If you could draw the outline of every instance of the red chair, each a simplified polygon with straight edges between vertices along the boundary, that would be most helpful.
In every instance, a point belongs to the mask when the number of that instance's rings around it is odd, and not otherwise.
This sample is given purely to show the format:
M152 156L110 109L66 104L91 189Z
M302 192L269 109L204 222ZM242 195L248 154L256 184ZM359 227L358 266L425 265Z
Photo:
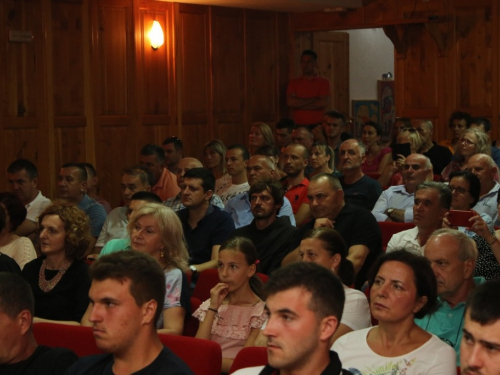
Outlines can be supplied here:
M381 230L382 238L382 245L385 252L387 245L393 235L402 231L413 228L415 225L412 223L385 222L384 222L378 222L379 226Z
M195 375L220 375L221 371L222 357L222 353L220 345L212 341L187 337L164 334L160 334L159 336L162 343L187 364Z
M234 360L229 372L231 374L236 371L240 369L249 367L262 366L267 364L267 349L264 347L245 347L239 351Z
M192 297L190 298L191 302L191 313L190 315L186 317L184 324L183 336L194 337L195 337L199 326L199 320L191 315L193 313L198 309L201 304L201 302L198 298Z
M70 349L76 353L80 357L103 353L96 345L93 333L92 327L76 326L51 323L35 323L33 326L33 333L38 344L50 347L62 347Z
M200 273L194 289L192 295L192 297L198 298L202 302L210 298L210 290L219 282L218 269L209 269L201 272ZM263 283L267 282L269 277L265 274L257 273L257 276L261 279Z

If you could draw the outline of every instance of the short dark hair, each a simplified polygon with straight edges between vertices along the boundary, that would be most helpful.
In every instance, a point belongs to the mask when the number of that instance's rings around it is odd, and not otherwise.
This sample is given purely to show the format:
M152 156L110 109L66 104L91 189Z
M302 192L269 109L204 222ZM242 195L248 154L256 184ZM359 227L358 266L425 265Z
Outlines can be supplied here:
M311 56L316 62L318 55L317 57L317 53L315 51L308 49L309 50L305 50L301 53L301 57L304 56Z
M423 307L413 315L419 319L435 311L437 304L437 282L433 271L427 258L423 256L412 253L403 249L383 254L377 259L370 271L368 277L368 282L371 288L372 287L376 276L379 270L384 263L390 261L394 261L402 263L412 269L414 277L414 281L416 288L418 297L427 297L427 301Z
M485 132L488 133L491 129L491 124L490 120L484 117L476 117L471 120L471 124L482 125L483 125Z
M482 325L488 325L500 320L500 279L493 279L476 286L473 291L469 296L466 305L466 312L469 312L471 320L479 323Z
M147 144L141 148L140 154L144 156L148 156L155 155L158 160L160 164L163 164L165 160L165 153L163 149L159 146L155 144Z
M466 128L468 128L470 127L472 118L470 114L469 113L458 111L456 111L452 113L449 119L449 128L452 124L453 120L465 120L466 122Z
M157 302L157 310L155 314L155 325L163 309L166 288L164 272L158 261L149 255L139 252L131 250L132 251L122 251L99 257L91 266L89 270L89 274L92 281L103 281L108 279L112 279L122 283L130 279L130 292L138 306L140 306L153 299Z
M41 213L38 219L40 228L42 228L42 222L45 216L56 215L63 222L66 233L65 238L65 255L70 260L79 260L83 259L91 241L90 220L87 214L76 206L63 200L55 200Z
M3 206L1 204L0 206L0 233L6 226L6 212Z
M338 276L345 285L350 285L354 283L354 267L351 261L347 259L348 249L346 244L339 232L332 228L320 227L311 230L306 233L302 239L318 239L322 244L323 249L328 252L332 256L338 254L340 255L341 259L338 269Z
M88 162L81 162L82 166L87 170L87 173L88 175L90 170L90 177L92 178L98 175L97 174L95 167L90 163Z
M152 173L151 173L149 169L142 165L135 165L135 166L124 169L123 174L127 174L136 177L138 177L144 185L150 185L152 188L154 185L154 177Z
M395 122L394 120L393 127L396 122L402 122L404 126L402 127L405 128L409 128L413 129L411 121L411 119L407 117L396 117Z
M258 181L250 187L249 194L250 201L253 194L260 193L264 191L268 191L273 198L275 205L279 205L281 207L277 211L277 215L283 205L284 201L284 191L282 185L276 181L268 179Z
M21 200L14 193L6 192L2 192L0 195L0 202L4 207L6 212L9 217L10 228L10 232L14 232L24 221L26 218L27 210Z
M7 172L12 174L20 171L24 169L29 177L32 179L38 177L38 172L36 166L30 160L26 159L17 159L11 163L7 169Z
M236 149L240 150L242 154L243 160L247 161L250 157L250 154L248 150L244 145L238 144L234 144L228 147L227 148L226 155L227 153L227 151L231 150Z
M136 200L147 201L145 202L152 203L162 203L162 201L160 197L156 194L151 192L145 191L141 191L133 194L131 198L131 201Z
M346 120L345 116L341 113L337 111L333 110L323 113L325 114L323 115L334 119L341 119L343 123L344 125L346 121Z
M6 272L0 272L0 311L4 312L11 319L15 319L21 311L26 310L30 311L32 318L34 315L34 299L32 289L26 280L22 277L14 273Z
M452 198L452 194L451 190L447 184L441 182L429 181L425 181L417 186L415 191L415 195L420 190L429 189L433 189L438 191L440 199L440 204L442 208L450 209L451 205Z
M80 182L85 181L87 181L87 177L88 178L86 169L82 163L70 162L62 165L62 168L76 168L78 172L78 175L80 179Z
M215 191L215 178L211 171L205 168L192 168L185 172L184 179L189 178L202 179L202 186L205 192L210 191L208 190Z
M276 129L286 129L291 133L296 126L296 124L292 119L288 118L283 118L277 122L275 126Z
M271 157L278 157L280 152L279 153L279 149L276 146L272 145L265 145L258 147L255 151L253 156L256 155L261 155Z
M164 140L162 144L164 145L173 144L176 151L183 150L183 143L181 139L175 136L170 136Z
M374 128L376 132L376 133L379 137L382 133L382 129L381 126L377 123L373 121L366 121L363 126L370 126Z
M308 308L315 313L318 318L322 319L328 316L336 316L340 323L342 316L345 299L345 293L341 281L329 270L317 264L306 262L297 262L278 269L274 272L264 286L264 292L266 299L278 293L294 288L303 288L312 294Z
M455 171L449 174L449 181L451 184L451 180L456 177L459 178L464 178L468 182L469 186L469 192L474 200L470 207L474 207L477 203L480 197L481 184L479 179L476 175L471 172L467 170L461 171Z

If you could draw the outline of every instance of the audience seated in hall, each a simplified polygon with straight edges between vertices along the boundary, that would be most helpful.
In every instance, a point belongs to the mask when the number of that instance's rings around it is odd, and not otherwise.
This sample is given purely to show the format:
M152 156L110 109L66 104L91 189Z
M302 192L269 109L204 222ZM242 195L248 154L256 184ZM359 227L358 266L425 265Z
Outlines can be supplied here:
M29 262L37 257L32 241L26 237L21 237L15 234L16 229L25 221L27 210L19 198L13 193L4 192L0 194L0 207L2 207L4 218L4 224L0 232L0 253L7 255L15 261L21 269Z
M247 178L246 165L250 155L246 147L239 145L233 145L228 147L225 159L227 172L231 177L231 184L224 190L219 193L223 203L226 204L228 201L236 196L249 190L249 186Z
M197 158L187 157L180 160L177 166L177 170L176 174L177 180L177 184L181 190L184 180L184 176L187 171L194 168L202 168L203 166L201 162ZM178 211L185 208L182 202L182 192L180 192L174 197L170 198L163 202L164 205L168 207L177 212ZM220 208L220 209L224 209L224 204L219 196L213 193L211 201L211 204Z
M63 375L68 367L77 360L77 356L70 350L62 348L54 348L38 345L33 334L34 299L29 284L19 276L11 273L0 272L0 324L2 328L0 344L0 374L5 375Z
M81 164L85 167L87 174L87 188L86 192L89 197L93 199L98 203L102 205L107 215L111 212L111 207L109 203L101 197L97 195L99 191L99 181L95 167L91 163L85 162Z
M231 176L227 173L225 160L226 148L223 142L217 139L213 139L205 144L203 148L203 161L204 167L211 171L215 178L215 187L214 194L218 195L230 185L231 181Z
M476 154L470 158L467 164L467 170L469 170L479 178L481 186L480 197L474 208L475 212L488 214L492 219L493 223L497 223L498 215L497 203L496 201L500 185L495 179L498 173L498 167L490 156L485 154Z
M404 249L419 255L423 255L423 251L428 240L434 231L441 228L443 219L445 215L450 209L452 198L452 193L450 189L446 184L432 181L426 181L417 186L415 193L413 209L413 222L416 227L394 234L388 244L386 252L390 252L395 250Z
M194 375L187 365L161 343L156 328L157 321L160 317L165 300L165 276L164 271L157 260L150 256L137 251L123 251L97 259L90 269L91 287L89 293L90 304L89 309L89 320L92 324L97 347L105 353L81 358L68 369L68 374L82 375L105 374L129 374L133 373L156 374L179 374Z
M448 126L452 132L452 139L447 139L439 141L439 145L447 147L452 155L456 152L458 148L460 143L460 139L464 134L465 131L470 127L472 119L469 113L462 112L457 111L452 113L448 121Z
M0 272L10 272L21 275L21 270L18 264L11 257L0 252ZM5 210L1 204L0 207L0 234L4 230L7 224L7 215Z
M88 274L88 265L83 259L91 238L89 220L86 214L71 203L63 201L55 201L39 216L40 238L40 251L42 256L28 263L22 271L22 275L31 287L35 301L35 316L37 320L51 320L69 322L69 324L78 324L84 314L88 304L88 292L90 285Z
M194 168L189 170L185 173L184 180L182 187L182 203L186 208L178 211L178 215L181 221L190 257L190 271L196 281L196 273L211 268L217 268L218 251L220 246L230 235L234 230L234 223L230 215L226 212L211 204L211 200L215 186L214 176L208 169L202 168Z
M251 125L248 141L250 155L254 155L255 151L260 147L274 145L274 139L272 131L270 127L266 123L260 122L256 122Z
M100 252L100 256L110 254L117 251L123 250L127 250L131 248L130 235L129 236L128 222L133 213L144 205L148 203L162 203L160 198L154 193L147 191L141 191L132 195L126 213L127 224L125 228L127 232L126 238L116 239L112 239L107 242L104 246Z
M296 126L294 120L287 118L283 118L275 124L275 136L276 146L281 152L292 142L291 137L292 132Z
M183 331L186 314L190 309L190 302L189 287L185 273L188 267L188 252L183 237L182 225L175 212L159 203L146 203L136 210L131 217L127 228L130 236L130 249L151 255L161 266L164 271L166 290L164 305L160 308L162 312L157 322L157 329L162 333L181 335ZM82 324L88 324L88 315L91 311L88 309L86 314L82 320Z
M349 134L344 132L346 119L344 115L337 111L328 111L324 113L322 121L323 131L325 135L325 141L332 149L334 153L334 169L338 171L339 165L339 154L340 144L344 141L353 137Z
M247 163L247 172L248 182L251 187L260 180L269 179L276 180L276 167L273 161L270 157L261 155L255 155L250 158ZM239 195L231 199L225 206L224 210L231 214L236 229L250 224L254 218L251 209L251 204L248 192ZM294 227L296 224L291 205L288 199L284 196L283 206L281 207L277 216L282 217L286 216Z
M173 174L177 174L177 170L179 162L183 157L183 142L177 136L172 136L165 139L162 144L162 147L164 151L165 159L164 163L166 168Z
M471 123L470 128L476 129L485 133L491 141L491 125L490 121L486 118L482 117L476 117L478 118L473 118ZM490 149L491 153L491 157L494 161L497 167L500 167L500 151L497 147L491 146Z
M334 168L335 162L334 158L333 151L326 143L315 142L311 148L309 164L313 171L306 178L311 179L315 175L322 173L334 173Z
M397 141L399 135L403 130L408 129L413 129L410 118L404 117L396 117L391 130L391 141L390 139L389 147L393 148L398 142Z
M414 318L422 318L434 310L437 301L436 278L430 265L424 257L404 250L400 250L382 255L374 266L369 280L371 313L378 322L377 326L348 333L337 340L332 347L338 354L345 368L355 374L365 373L373 374L382 369L386 373L413 375L422 374L456 374L456 356L453 348L435 336L418 327L414 322Z
M308 189L309 200L313 219L301 227L296 247L300 246L300 240L306 232L314 228L321 227L335 228L340 233L348 248L348 253L347 257L353 264L355 275L355 287L359 290L366 280L368 271L376 259L382 252L382 241L380 228L370 211L355 206L345 201L341 184L337 178L329 174L321 174L313 177L310 182ZM284 258L283 265L299 260L298 248Z
M254 341L267 317L264 308L264 303L261 299L262 281L255 275L258 261L257 252L249 238L233 237L222 244L218 252L218 267L220 283L213 287L210 292L211 296L209 300L205 301L193 315L200 320L200 325L195 338L207 339L220 343L222 350L222 373L228 372L236 355L241 349Z
M366 121L362 130L362 142L365 146L366 152L365 158L362 164L362 169L363 173L377 173L381 174L385 167L393 162L392 155L392 149L389 147L384 147L380 145L380 138L382 134L382 128L378 123L371 121Z
M37 237L36 232L38 228L38 217L50 203L50 199L46 198L38 188L38 171L35 165L30 161L26 159L17 159L11 163L7 169L7 180L13 193L16 194L25 206L27 210L26 220L16 229L16 234L20 236L29 236L36 245Z
M423 329L435 335L455 349L457 366L459 364L460 346L462 335L466 300L476 285L482 284L486 280L481 277L473 277L476 265L477 251L474 242L464 234L452 229L441 229L434 232L428 241L423 254L429 261L437 279L438 307L435 312L415 320L416 324Z
M385 221L402 222L408 223L413 221L413 207L415 190L418 185L425 181L432 180L432 166L429 159L425 156L420 154L411 154L404 161L402 174L403 180L403 185L392 186L387 189L381 194L374 207L372 213L379 222Z
M91 236L87 253L93 251L97 239L100 233L106 217L106 213L102 205L98 203L86 194L87 182L87 172L83 165L78 163L65 163L60 170L58 178L58 194L59 198L73 204L86 213L90 220Z
M297 225L301 225L309 220L311 216L307 194L307 188L309 184L309 180L305 176L305 170L308 165L309 159L309 151L304 145L296 143L291 143L285 150L282 157L284 164L284 171L286 174L286 178L281 181L285 190L285 196L290 201Z
M159 196L163 201L174 196L180 192L176 182L176 176L165 167L165 152L161 147L154 144L148 144L143 146L140 153L139 163L149 169L153 177L154 184L151 189L151 191Z
M415 119L412 123L413 127L418 131L422 140L422 145L418 151L418 152L423 154L429 158L433 166L433 173L436 175L440 175L444 169L452 159L452 152L447 147L435 144L433 141L433 125L430 120L422 119Z
M265 285L264 289L267 296L266 307L269 317L265 328L262 332L266 339L268 348L267 353L268 364L264 366L244 368L236 371L234 375L278 374L306 374L311 375L332 374L348 375L352 373L342 370L342 364L339 360L337 353L330 349L332 338L339 326L343 310L345 297L343 287L339 279L331 272L320 265L303 262L288 266L276 271Z
M366 157L366 150L362 142L352 139L343 142L340 147L340 159L339 168L342 174L339 180L342 186L344 193L344 199L354 205L365 209L371 211L382 192L382 187L377 181L365 175L362 170L362 164Z
M96 243L94 252L99 253L102 248L111 240L116 239L123 239L128 238L127 226L128 222L127 212L131 201L131 197L137 192L146 191L151 191L151 187L153 183L153 176L147 168L140 165L124 169L121 181L122 200L125 206L115 208L108 214Z
M254 219L249 225L238 228L233 232L233 236L244 237L252 241L256 248L259 261L257 265L257 271L269 275L280 266L284 256L294 249L295 237L297 229L291 225L288 217L276 217L283 204L284 193L281 185L277 182L270 180L260 180L253 184L248 194L251 204L251 209Z

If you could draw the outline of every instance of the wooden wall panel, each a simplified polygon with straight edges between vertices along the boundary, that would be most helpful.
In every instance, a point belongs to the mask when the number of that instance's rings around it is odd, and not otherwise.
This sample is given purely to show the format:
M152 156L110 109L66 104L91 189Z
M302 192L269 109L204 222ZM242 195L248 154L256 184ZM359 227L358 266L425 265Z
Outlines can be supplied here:
M246 95L245 88L245 66L244 31L244 11L225 8L214 8L211 19L212 59L213 70L212 74L213 84L212 88L214 124L214 136L226 143L241 143L245 144L247 140L245 128Z
M290 79L291 67L290 57L293 51L291 44L291 36L292 34L288 14L282 13L277 13L277 53L278 69L277 73L278 77L278 109L279 113L277 117L278 121L282 118L289 116L289 111L286 102L286 91L288 83Z
M273 13L249 11L247 16L246 27L247 40L246 38L247 48L246 58L247 68L246 76L247 82L247 96L248 114L250 122L261 121L270 123L276 120L278 115L277 106L277 56L276 49L274 44L276 39L276 21Z

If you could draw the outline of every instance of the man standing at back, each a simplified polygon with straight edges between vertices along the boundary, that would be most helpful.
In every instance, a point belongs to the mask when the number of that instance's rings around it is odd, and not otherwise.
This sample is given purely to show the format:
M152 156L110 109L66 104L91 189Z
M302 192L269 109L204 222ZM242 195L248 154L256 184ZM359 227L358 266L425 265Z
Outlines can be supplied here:
M156 323L162 311L165 295L165 279L164 272L158 262L150 256L136 251L124 251L99 258L89 270L92 283L89 293L91 309L89 319L92 324L97 347L106 353L82 358L75 363L66 373L71 375L118 374L193 374L186 364L161 343L156 330Z
M17 159L8 166L7 173L7 179L12 191L23 203L27 210L26 220L16 229L16 234L20 236L29 236L37 231L38 227L38 217L51 202L48 198L47 198L37 189L38 179L38 172L36 166L30 161L26 159Z
M292 118L297 125L303 125L310 126L321 122L323 114L326 108L330 92L330 84L328 80L317 75L317 54L311 50L304 50L301 55L300 63L302 76L290 81L287 90L287 104L292 112Z
M265 285L266 307L269 317L263 333L267 338L268 365L264 366L247 368L237 371L233 375L270 375L274 374L285 375L324 375L328 374L337 375L346 375L352 373L342 369L342 365L336 352L330 350L330 341L339 325L343 312L345 297L342 285L339 279L325 268L314 263L300 262L277 270L271 277Z

